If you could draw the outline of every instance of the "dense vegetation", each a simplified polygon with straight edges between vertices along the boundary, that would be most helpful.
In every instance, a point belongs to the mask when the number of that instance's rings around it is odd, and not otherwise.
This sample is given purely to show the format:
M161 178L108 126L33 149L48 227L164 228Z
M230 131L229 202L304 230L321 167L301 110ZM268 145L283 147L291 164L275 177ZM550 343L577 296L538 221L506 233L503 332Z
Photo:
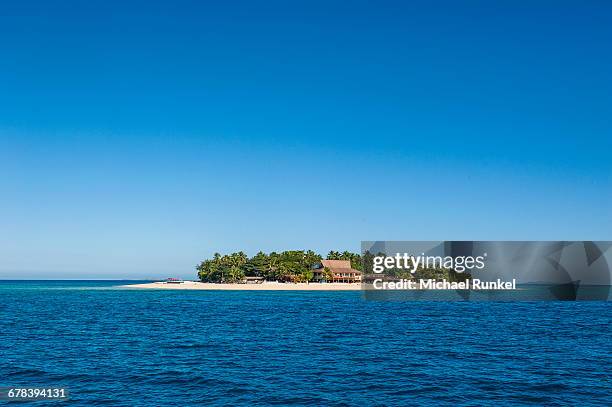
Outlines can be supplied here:
M279 253L273 252L268 254L261 252L250 258L244 252L238 252L225 255L215 253L212 259L203 260L196 268L200 280L206 282L222 282L233 283L242 281L247 276L258 276L270 281L304 282L313 280L312 268L321 262L322 256L310 250L306 251L286 251ZM346 251L342 252L330 251L326 258L330 260L350 260L353 268L358 270L362 269L361 255Z
M234 283L243 281L246 276L261 277L268 281L305 282L312 281L314 275L313 268L318 268L323 257L315 252L299 250L295 251L273 252L268 254L261 252L250 258L243 252L237 252L225 255L214 253L213 258L202 261L196 268L200 280L204 282L219 282ZM450 281L463 281L471 276L468 272L458 273L451 269L439 268L420 268L413 274L406 270L394 269L385 270L384 277L390 278L423 279L433 278L438 280L443 279ZM374 256L367 251L364 256L346 251L342 252L330 251L325 258L329 260L350 260L352 268L363 271L368 275L372 275L372 260ZM330 280L331 275L327 275L327 280ZM325 268L324 273L330 273Z

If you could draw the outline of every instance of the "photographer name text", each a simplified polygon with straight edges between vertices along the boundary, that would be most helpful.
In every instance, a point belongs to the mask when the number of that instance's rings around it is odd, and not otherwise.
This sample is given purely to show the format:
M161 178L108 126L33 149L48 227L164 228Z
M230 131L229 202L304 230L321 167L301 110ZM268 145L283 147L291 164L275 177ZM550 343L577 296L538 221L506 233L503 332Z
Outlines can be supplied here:
M478 279L468 279L459 282L453 281L430 279L402 279L395 281L385 281L382 279L375 279L372 283L372 287L377 290L516 290L516 278L509 281L505 281L498 279L495 281L485 281Z

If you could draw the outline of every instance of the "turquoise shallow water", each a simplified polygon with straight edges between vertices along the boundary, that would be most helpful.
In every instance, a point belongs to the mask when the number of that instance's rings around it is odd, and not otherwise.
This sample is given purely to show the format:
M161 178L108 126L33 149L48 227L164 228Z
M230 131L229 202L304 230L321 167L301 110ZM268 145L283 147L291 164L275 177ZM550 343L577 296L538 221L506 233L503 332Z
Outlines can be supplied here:
M387 302L364 301L358 292L229 292L120 290L113 287L124 282L8 282L0 282L0 386L66 386L71 394L69 405L290 405L503 405L507 404L546 405L612 405L611 302Z

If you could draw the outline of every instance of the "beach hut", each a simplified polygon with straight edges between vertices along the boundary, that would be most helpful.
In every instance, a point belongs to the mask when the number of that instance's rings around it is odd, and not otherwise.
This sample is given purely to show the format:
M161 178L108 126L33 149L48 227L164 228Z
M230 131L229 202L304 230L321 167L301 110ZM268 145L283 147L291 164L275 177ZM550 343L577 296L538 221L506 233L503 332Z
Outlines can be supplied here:
M248 276L244 278L244 282L247 284L261 284L264 282L264 278L262 277L252 276Z

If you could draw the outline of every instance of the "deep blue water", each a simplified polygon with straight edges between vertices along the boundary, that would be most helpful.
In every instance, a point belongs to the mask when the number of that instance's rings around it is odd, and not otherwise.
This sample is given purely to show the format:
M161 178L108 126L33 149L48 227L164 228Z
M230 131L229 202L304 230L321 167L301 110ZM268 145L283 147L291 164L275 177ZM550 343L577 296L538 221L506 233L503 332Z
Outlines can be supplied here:
M291 405L504 405L508 404L561 405L612 405L612 329L612 306L610 302L365 302L357 292L232 292L124 290L112 288L119 282L0 282L0 386L66 386L71 394L69 405Z

